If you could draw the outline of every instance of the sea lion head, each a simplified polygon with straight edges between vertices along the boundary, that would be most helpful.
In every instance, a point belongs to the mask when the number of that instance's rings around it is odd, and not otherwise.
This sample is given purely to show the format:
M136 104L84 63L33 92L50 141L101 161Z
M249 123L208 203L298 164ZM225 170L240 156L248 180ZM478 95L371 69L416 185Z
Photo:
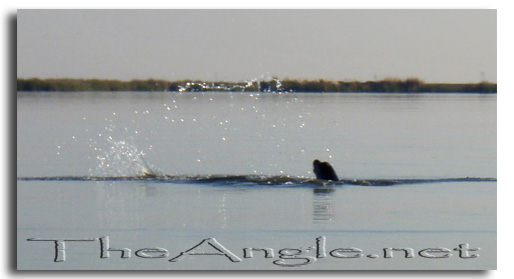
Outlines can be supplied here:
M338 177L333 168L328 162L321 162L317 159L316 158L313 162L313 170L315 174L317 179L339 181Z

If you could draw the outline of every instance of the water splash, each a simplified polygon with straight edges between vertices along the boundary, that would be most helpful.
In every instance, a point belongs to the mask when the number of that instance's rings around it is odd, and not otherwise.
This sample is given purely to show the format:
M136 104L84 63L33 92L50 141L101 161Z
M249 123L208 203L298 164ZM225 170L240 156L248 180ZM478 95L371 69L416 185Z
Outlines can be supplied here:
M178 92L199 92L214 91L237 92L260 92L279 93L286 92L282 84L282 81L276 77L267 74L257 78L256 78L242 82L187 82L183 85L178 85Z
M125 140L116 140L110 136L107 139L108 145L105 150L96 148L103 153L96 157L99 162L96 168L96 173L100 173L101 175L112 176L158 176L162 172L157 168L149 164L143 157L145 155L144 151L140 150L134 145Z

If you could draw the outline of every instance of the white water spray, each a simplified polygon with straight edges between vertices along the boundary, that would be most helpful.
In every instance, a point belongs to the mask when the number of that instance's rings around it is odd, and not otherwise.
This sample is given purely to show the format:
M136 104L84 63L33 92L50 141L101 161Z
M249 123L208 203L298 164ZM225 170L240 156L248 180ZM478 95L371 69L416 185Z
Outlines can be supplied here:
M258 78L253 79L238 83L208 82L187 82L184 86L179 86L178 90L179 92L212 91L240 92L257 92L280 93L285 92L281 80L276 77L274 77L267 73Z
M125 140L116 140L109 136L107 140L108 144L106 150L97 149L103 153L97 156L98 164L96 168L97 173L107 176L158 176L160 172L155 166L151 166L144 158L145 153L137 148L135 145L131 144Z

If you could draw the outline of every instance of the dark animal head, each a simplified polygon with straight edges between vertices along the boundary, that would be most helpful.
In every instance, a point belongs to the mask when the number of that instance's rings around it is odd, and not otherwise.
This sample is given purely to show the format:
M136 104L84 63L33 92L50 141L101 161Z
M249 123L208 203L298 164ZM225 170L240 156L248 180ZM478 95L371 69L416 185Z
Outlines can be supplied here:
M334 170L331 165L327 162L321 162L317 159L313 161L313 170L315 174L317 179L330 180L337 181L339 180Z

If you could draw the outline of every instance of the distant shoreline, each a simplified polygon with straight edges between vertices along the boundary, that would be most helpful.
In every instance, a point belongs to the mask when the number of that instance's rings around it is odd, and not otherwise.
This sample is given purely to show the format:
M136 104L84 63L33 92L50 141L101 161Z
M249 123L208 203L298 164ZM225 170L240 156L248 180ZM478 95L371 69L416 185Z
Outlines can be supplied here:
M280 80L276 78L265 80L252 80L240 82L209 81L191 80L170 81L153 79L124 81L104 79L45 79L32 78L28 79L17 79L17 92L67 92L90 91L108 91L112 92L119 91L174 92L282 92L321 93L325 92L358 93L483 93L492 94L497 93L497 84L488 82L472 83L426 83L416 78L400 79L388 79L377 81L333 81L321 79L311 80L303 80L290 79Z

